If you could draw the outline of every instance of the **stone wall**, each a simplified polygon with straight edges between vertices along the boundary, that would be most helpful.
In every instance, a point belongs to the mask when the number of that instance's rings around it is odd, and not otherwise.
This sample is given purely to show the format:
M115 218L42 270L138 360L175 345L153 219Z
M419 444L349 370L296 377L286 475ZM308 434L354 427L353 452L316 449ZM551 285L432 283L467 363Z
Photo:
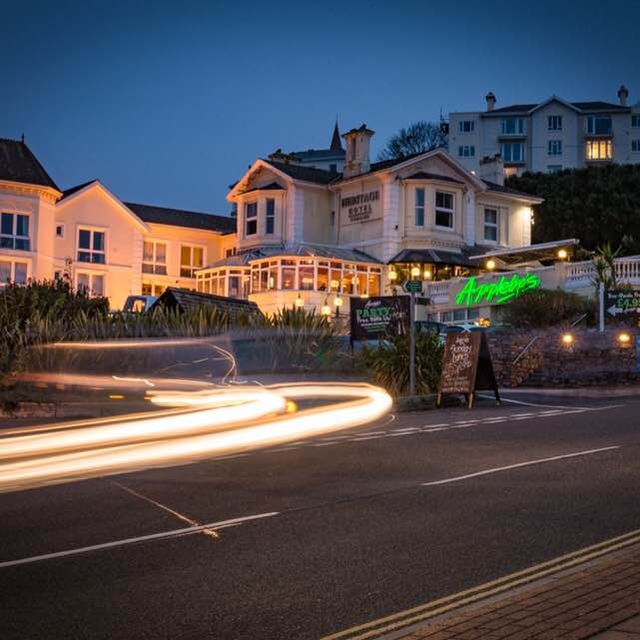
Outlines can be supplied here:
M530 386L570 386L640 382L640 375L637 371L637 338L640 334L638 330L625 330L632 338L625 346L617 340L620 330L609 330L602 335L595 330L573 329L569 332L575 337L571 345L563 344L562 337L565 331L553 328L545 330L506 330L487 334L495 372L500 386L517 387L524 384ZM523 353L528 344L528 349Z

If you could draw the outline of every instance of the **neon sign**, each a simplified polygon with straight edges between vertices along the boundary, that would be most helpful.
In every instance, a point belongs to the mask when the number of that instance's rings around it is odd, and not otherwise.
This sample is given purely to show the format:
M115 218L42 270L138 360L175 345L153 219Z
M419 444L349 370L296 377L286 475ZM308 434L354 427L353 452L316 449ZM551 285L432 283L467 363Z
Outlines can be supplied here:
M456 304L470 306L476 304L480 304L484 302L502 304L522 295L528 291L539 288L541 283L537 275L529 272L523 276L516 273L509 277L501 276L498 282L478 284L476 276L472 276L456 296Z

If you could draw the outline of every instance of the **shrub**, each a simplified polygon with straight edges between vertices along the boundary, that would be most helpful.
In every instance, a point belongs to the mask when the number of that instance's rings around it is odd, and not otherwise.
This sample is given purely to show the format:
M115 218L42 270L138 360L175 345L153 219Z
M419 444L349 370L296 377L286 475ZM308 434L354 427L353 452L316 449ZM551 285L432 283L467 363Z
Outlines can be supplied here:
M514 326L526 328L541 328L570 323L575 321L585 314L587 323L593 323L596 313L595 301L581 296L575 293L559 290L538 289L528 292L524 295L511 301L505 309L505 320Z
M361 363L371 375L374 383L385 388L391 394L397 396L409 393L409 335L394 335L380 342L377 346L364 348L360 355ZM441 373L443 348L437 333L429 331L417 333L416 338L416 393L421 394L434 392L437 388Z

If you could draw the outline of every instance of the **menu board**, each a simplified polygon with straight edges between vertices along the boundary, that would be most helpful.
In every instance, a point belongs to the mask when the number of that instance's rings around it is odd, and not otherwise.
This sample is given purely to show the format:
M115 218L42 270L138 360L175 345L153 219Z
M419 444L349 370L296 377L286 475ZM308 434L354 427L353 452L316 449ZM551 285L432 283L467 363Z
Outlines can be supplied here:
M438 391L437 402L440 406L443 394L462 394L467 396L469 409L473 406L474 395L477 390L493 390L499 403L499 396L486 337L483 332L465 332L448 334L444 350L442 371Z

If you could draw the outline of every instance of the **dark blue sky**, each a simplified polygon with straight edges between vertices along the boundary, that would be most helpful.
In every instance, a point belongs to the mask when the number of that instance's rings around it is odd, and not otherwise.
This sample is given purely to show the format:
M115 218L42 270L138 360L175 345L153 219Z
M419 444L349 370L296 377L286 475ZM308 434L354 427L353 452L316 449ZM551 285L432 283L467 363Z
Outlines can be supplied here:
M0 137L18 138L24 131L27 142L62 188L98 177L122 199L227 214L226 191L254 159L281 147L286 150L328 147L336 112L343 131L365 122L377 132L372 144L374 156L397 129L419 119L436 119L443 112L485 108L483 96L492 89L500 105L541 100L554 93L570 100L617 100L616 91L621 82L628 86L632 103L640 100L639 7L637 0L598 2L525 1L461 2L261 2L123 2L52 2L19 2L3 8L0 29Z

